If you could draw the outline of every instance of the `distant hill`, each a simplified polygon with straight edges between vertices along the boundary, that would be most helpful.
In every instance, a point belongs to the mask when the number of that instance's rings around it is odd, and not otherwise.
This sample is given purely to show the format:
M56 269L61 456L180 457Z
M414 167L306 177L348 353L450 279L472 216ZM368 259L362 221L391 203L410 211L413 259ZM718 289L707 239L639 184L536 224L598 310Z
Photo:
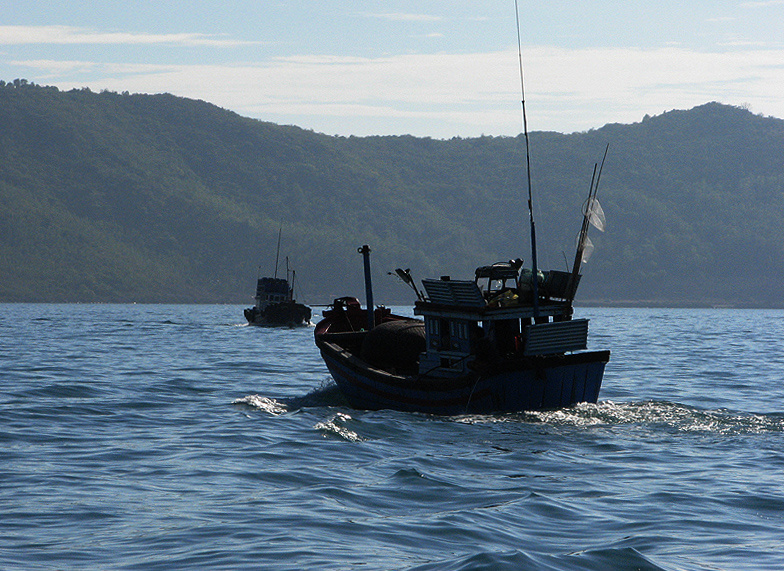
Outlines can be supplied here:
M417 279L445 274L469 278L477 265L518 257L529 260L523 137L488 137L444 140L410 137L335 137L246 118L207 103L167 95L95 93L85 89L65 92L18 80L0 84L0 301L169 302L251 302L256 277L273 273L278 229L283 228L282 253L296 272L297 297L308 303L324 303L342 294L363 297L361 258L355 251L365 242L372 247L376 302L406 303L413 299L408 289L386 273L398 266L409 267ZM585 267L577 303L784 307L784 121L710 102L687 111L672 111L629 125L612 124L580 134L531 133L531 155L540 266L564 268L571 259L592 171L608 142L610 149L598 196L609 219L606 233L591 232L597 250ZM287 271L282 257L278 273Z

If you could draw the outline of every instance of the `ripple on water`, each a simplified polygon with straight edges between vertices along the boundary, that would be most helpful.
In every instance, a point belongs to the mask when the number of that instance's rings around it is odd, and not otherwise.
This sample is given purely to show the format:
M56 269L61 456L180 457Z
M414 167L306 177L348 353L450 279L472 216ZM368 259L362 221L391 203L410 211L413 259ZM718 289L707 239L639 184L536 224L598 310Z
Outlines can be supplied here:
M444 560L408 568L408 571L586 571L671 571L667 568L660 566L630 547L618 547L583 551L559 555L535 555L519 551L499 552L480 552L450 560Z
M515 414L442 417L387 411L359 411L347 406L314 346L311 330L266 330L242 325L242 306L7 306L0 318L0 368L5 374L0 404L0 505L7 506L0 521L3 569L63 568L140 569L202 568L471 570L475 569L732 571L780 568L784 495L781 482L784 385L784 312L709 312L592 309L593 342L613 350L600 403L562 410Z

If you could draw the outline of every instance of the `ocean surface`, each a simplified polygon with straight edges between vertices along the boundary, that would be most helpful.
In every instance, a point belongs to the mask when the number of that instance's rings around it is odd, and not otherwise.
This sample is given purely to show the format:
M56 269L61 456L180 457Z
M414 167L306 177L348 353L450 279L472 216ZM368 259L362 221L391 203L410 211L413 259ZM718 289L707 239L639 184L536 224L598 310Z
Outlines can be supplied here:
M591 318L590 346L612 350L598 404L551 412L490 416L437 417L388 411L364 412L345 407L313 344L312 328L268 329L245 326L241 306L5 304L0 313L0 570L62 569L479 570L784 570L784 311L577 308L577 316Z

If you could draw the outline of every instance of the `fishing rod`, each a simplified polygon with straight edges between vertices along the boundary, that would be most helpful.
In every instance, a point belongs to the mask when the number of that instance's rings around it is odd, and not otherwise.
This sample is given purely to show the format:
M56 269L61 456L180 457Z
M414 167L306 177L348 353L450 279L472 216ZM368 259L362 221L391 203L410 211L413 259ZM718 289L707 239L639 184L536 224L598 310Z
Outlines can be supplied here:
M525 88L523 63L521 41L521 33L518 0L515 0L515 10L517 34L519 68L521 92L522 116L526 155L526 166L527 176L528 198L529 221L531 237L532 265L532 277L533 309L535 318L539 316L538 283L538 271L537 256L535 224L533 208L532 182L530 160L530 149L525 100Z
M422 301L426 301L426 297L420 292L416 285L415 281L411 275L410 269L397 268L394 272L388 272L388 275L397 275L397 277L414 290L418 300Z
M589 224L589 211L591 200L594 190L594 186L596 182L598 165L594 163L592 178L590 183L588 197L584 207L583 218L581 222L581 228L578 237L576 252L572 270L571 279L574 281L579 273L580 265L582 261Z

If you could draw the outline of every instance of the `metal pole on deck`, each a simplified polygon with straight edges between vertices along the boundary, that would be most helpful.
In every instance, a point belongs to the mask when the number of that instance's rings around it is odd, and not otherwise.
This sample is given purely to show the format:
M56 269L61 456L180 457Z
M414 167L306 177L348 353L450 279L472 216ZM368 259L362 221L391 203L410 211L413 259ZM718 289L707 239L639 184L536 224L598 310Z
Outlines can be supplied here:
M515 0L516 25L517 29L518 51L523 125L526 155L526 162L530 235L532 258L532 280L533 306L534 318L539 317L538 280L538 267L535 223L534 219L532 185L529 136L525 103L525 88L523 62L522 55L520 22L518 2Z
M368 325L367 326L368 331L374 329L374 307L372 287L370 263L370 253L371 251L368 245L364 245L357 250L363 255L364 267L365 288L366 292L367 320Z

